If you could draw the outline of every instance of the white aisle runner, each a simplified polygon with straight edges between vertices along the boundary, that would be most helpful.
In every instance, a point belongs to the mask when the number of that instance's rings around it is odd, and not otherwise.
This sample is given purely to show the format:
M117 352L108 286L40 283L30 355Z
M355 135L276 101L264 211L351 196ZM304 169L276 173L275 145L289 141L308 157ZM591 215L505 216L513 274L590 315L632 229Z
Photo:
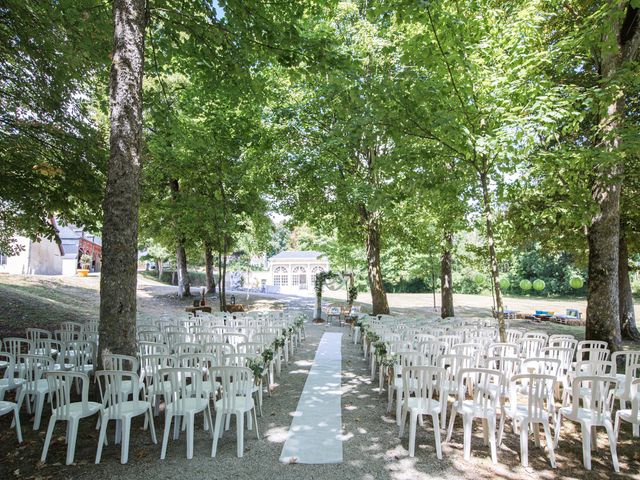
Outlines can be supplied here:
M322 464L329 463L341 463L343 459L341 409L341 341L342 333L324 333L317 350L313 364L302 393L279 460L284 463Z

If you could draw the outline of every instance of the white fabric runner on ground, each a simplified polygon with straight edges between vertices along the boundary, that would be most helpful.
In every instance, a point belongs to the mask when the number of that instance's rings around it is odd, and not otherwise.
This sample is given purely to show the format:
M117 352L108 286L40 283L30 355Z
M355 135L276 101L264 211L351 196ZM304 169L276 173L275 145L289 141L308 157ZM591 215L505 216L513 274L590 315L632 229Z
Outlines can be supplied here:
M343 459L341 409L341 341L342 333L327 333L323 335L317 350L314 361L303 390L279 460L284 463L322 464L333 463L341 463Z

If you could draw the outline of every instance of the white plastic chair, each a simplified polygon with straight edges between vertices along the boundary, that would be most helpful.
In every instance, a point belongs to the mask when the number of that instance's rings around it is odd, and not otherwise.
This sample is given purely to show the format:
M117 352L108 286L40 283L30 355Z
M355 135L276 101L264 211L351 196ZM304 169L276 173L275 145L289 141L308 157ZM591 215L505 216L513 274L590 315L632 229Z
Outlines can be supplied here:
M512 420L513 430L517 432L516 425L519 425L520 433L521 464L526 467L528 463L528 448L529 424L533 427L535 443L539 446L539 424L543 425L551 465L554 469L556 464L553 441L551 435L549 421L554 415L554 403L553 394L556 377L552 375L536 374L519 374L512 377L509 383L509 403L501 416L498 440L498 445L501 445L504 429L504 424L507 417ZM520 401L519 396L524 397L525 403Z
M14 356L7 352L0 352L0 360L5 366L4 376L0 381L0 402L4 399L5 392L9 391L16 390L16 398L19 398L20 389L25 381L21 378L16 378L15 374L16 370L15 360Z
M159 373L161 369L168 368L175 368L177 360L174 356L159 354L147 355L141 357L141 376L145 385L144 389L148 400L153 406L157 415L159 410L160 396L167 402L171 394L171 383L167 380L163 380Z
M432 417L434 432L437 458L442 460L442 454L440 432L440 415L444 407L441 402L445 397L443 392L445 370L441 367L429 366L407 366L402 369L403 395L400 426L400 437L403 436L407 415L410 414L409 453L410 458L415 456L415 443L417 422L424 414Z
M216 419L213 437L211 456L216 457L218 440L222 435L222 421L225 416L236 415L237 437L237 456L242 458L244 449L244 416L248 413L248 429L252 428L252 419L255 424L256 435L259 440L259 437L256 409L252 394L254 386L254 378L250 369L243 367L215 367L210 370L210 378L220 378L222 391L220 399L215 402Z
M403 396L404 388L403 373L405 368L413 366L423 365L425 357L421 353L413 351L407 351L405 352L396 352L394 359L394 365L388 381L388 400L387 413L391 412L393 407L394 393L396 400L396 423L400 426L401 416L401 411L403 403Z
M46 396L50 393L50 384L44 376L45 372L53 370L55 363L51 357L34 355L21 355L19 359L20 366L19 370L24 382L20 390L17 403L20 409L25 399L27 400L27 409L30 414L31 410L31 402L35 402L35 413L33 430L38 430L40 426L43 408Z
M525 359L530 358L539 357L542 349L545 345L546 339L541 338L537 337L529 337L525 336L519 341L520 349L520 356Z
M165 424L161 454L161 459L165 459L169 434L173 417L179 417L186 421L187 441L187 459L193 459L193 448L195 421L195 415L202 412L205 416L209 426L212 422L209 403L209 396L203 389L202 373L200 369L190 368L168 368L159 370L160 381L169 381L171 386L171 396L165 407ZM176 418L173 439L177 440L180 430L180 421Z
M441 428L446 429L446 419L449 395L457 393L458 385L458 375L461 370L471 368L473 365L474 361L473 357L461 355L449 354L443 354L438 359L438 366L444 368L446 373L443 379L443 383L444 387L443 392L443 409L441 415Z
M88 394L89 378L85 373L69 372L46 372L46 379L49 384L50 398L52 410L41 458L41 462L45 462L56 421L67 421L67 446L66 465L73 463L78 427L80 419L88 417L98 413L101 407L100 403L88 401ZM70 402L72 385L74 382L81 387L81 402Z
M456 415L460 414L463 418L464 438L464 460L470 460L472 425L473 418L479 418L483 420L485 445L489 442L491 450L492 463L497 464L496 441L496 417L500 390L503 381L502 374L497 371L489 369L470 368L460 370L458 377L458 393L457 400L453 402L446 442L451 440ZM473 384L473 399L466 400L466 394L469 384Z
M561 407L558 412L557 421L555 429L555 449L557 447L561 430L563 417L581 425L583 454L583 462L586 469L591 471L591 453L592 429L598 426L602 426L606 429L609 439L611 455L615 472L619 472L619 466L616 448L616 439L611 417L613 404L613 395L617 382L615 378L606 376L580 375L575 378L572 385L572 405ZM593 441L596 447L596 437L594 436Z
M640 378L634 378L631 383L629 399L631 403L631 409L621 409L616 412L615 421L615 435L617 440L619 433L621 420L632 424L633 437L640 437ZM640 370L640 364L636 364L633 369Z
M131 372L108 370L96 372L96 380L99 386L103 406L100 412L100 422L101 426L95 463L100 463L103 447L106 442L107 425L110 420L117 420L116 442L121 441L121 463L125 465L128 461L131 422L134 416L145 415L150 427L152 442L157 445L157 441L150 402L141 400L138 395L133 395L133 399L129 400L130 392L140 392L138 374Z
M0 401L0 417L9 413L13 413L14 418L12 426L14 426L16 430L17 439L20 444L23 440L22 435L19 414L19 408L17 403L1 400Z
M520 350L520 346L516 343L504 343L500 342L490 344L487 349L487 357L518 357Z
M437 361L439 356L445 354L447 349L446 344L437 340L426 340L428 341L423 341L417 344L417 350L425 356L424 363L425 366L437 366Z
M615 369L620 364L624 365L625 372L620 374L616 373L615 375L619 382L615 395L619 401L620 409L626 409L626 402L631 400L631 383L636 378L640 378L640 370L638 370L638 366L640 363L640 350L634 350L632 351L619 351L614 353L611 358L612 363Z

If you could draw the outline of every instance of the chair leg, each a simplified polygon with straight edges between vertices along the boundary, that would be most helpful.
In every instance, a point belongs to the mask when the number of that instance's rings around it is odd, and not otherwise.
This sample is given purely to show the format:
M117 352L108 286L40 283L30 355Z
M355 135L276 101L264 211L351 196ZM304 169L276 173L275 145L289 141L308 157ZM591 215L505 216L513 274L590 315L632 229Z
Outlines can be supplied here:
M131 425L131 417L126 416L122 420L122 428L121 451L121 464L126 464L128 461L129 449L129 445Z
M172 416L168 414L165 417L165 425L163 435L163 441L161 451L161 460L165 459L168 441L171 427L171 424Z
M415 454L415 447L417 419L418 415L416 411L410 411L410 421L409 444L409 456L414 458Z
M401 419L400 427L399 436L402 437L404 433L404 428L406 424L407 414L407 409L406 409L403 404L402 408Z
M448 398L448 394L444 392L443 397L441 413L441 424L440 428L444 431L445 430L447 426L446 421L447 414Z
M255 408L255 406L253 410L255 428L256 434L258 441L260 438L259 431L257 419L257 414Z
M220 436L220 432L222 425L222 420L224 415L219 411L216 414L215 425L213 431L213 439L212 444L211 457L215 457L217 449L218 440Z
M482 419L483 435L483 442L484 446L490 445L489 444L489 431L488 420L485 418Z
M520 439L521 461L521 465L527 468L528 464L528 442L529 426L528 422L522 422L520 430Z
M440 429L440 424L439 419L437 414L433 414L432 417L434 430L435 444L436 448L437 458L441 460L442 458L441 438Z
M236 413L237 431L237 457L239 458L243 457L244 443L244 413Z
M554 448L557 449L558 447L559 439L562 423L562 414L558 413L555 427L554 432Z
M14 421L16 432L17 438L19 443L22 443L23 441L21 427L19 415L19 411L17 406L15 406L14 409Z
M502 444L503 435L506 416L504 412L504 410L500 418L500 421L498 433L497 444L500 445ZM516 420L512 420L513 423Z
M36 396L36 408L34 422L33 430L38 430L40 427L41 420L43 408L44 406L45 395L41 394Z
M52 416L50 419L48 427L44 445L41 457L41 462L45 463L47 455L52 435L55 425L56 421L56 417Z
M610 422L607 421L604 426L607 432L609 438L610 448L614 469L618 474L620 470L618 458L617 453L617 442L616 438L614 434L613 427Z
M452 434L455 419L456 415L456 410L452 408L452 411L450 416L449 427L447 432L446 443L450 442Z
M583 445L583 461L585 469L591 470L591 427L583 423L581 426Z
M192 459L193 457L194 438L195 416L192 412L182 418L184 422L186 422L187 447L187 459Z
M496 435L496 418L492 416L489 420L488 418L487 421L489 432L489 442L491 451L492 461L495 464L497 464L497 458Z
M617 442L617 440L619 435L620 423L621 423L620 412L618 411L615 416L615 421L614 434Z
M70 425L68 442L67 449L66 464L69 465L73 463L74 458L76 441L77 437L78 427L79 420L69 420Z
M543 425L546 441L550 462L552 468L556 468L556 462L554 448L551 435L549 423L545 422Z
M148 421L151 433L151 437L154 444L157 444L157 439L154 422L153 419L153 414L151 404L145 417L145 420L148 419Z
M470 457L471 444L472 422L472 417L468 417L467 415L462 415L463 420L464 440L464 459L469 461Z
M540 446L541 448L540 437L540 426L537 422L532 425L533 429L535 446L539 448Z
M96 453L95 464L99 464L101 460L101 456L103 448L105 443L106 437L106 432L108 424L108 420L105 416L105 418L101 418L100 426L100 430L97 450Z

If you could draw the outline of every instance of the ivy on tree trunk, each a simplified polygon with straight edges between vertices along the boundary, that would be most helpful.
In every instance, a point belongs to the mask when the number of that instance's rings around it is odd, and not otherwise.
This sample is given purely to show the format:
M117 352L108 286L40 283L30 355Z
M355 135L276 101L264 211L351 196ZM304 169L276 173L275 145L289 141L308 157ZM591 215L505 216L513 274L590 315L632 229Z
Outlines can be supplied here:
M136 312L139 186L141 160L142 116L142 89L144 58L144 42L146 21L145 0L114 0L112 10L114 25L113 48L109 86L110 108L110 152L108 166L106 190L103 205L104 216L102 234L103 247L102 251L103 259L100 286L100 322L99 329L101 353L106 352L134 355L136 351Z
M441 312L442 318L453 317L454 315L453 296L452 273L452 261L453 235L450 231L444 232L443 244L440 262L441 305L442 305Z

